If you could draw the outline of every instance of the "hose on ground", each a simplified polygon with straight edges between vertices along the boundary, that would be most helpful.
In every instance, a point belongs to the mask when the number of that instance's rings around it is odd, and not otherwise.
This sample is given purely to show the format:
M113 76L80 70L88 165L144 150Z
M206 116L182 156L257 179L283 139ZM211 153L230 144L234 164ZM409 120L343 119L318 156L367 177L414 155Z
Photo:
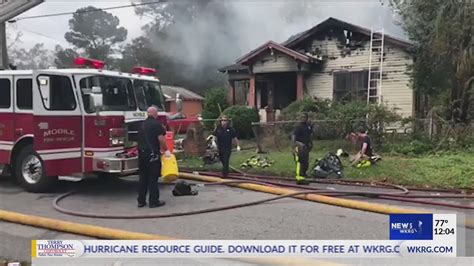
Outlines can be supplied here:
M386 200L408 202L412 203L436 206L452 208L467 209L474 210L474 206L467 205L433 201L425 200L418 200L412 198L424 198L441 199L454 198L467 199L474 198L474 195L438 195L408 194L409 190L402 186L395 185L377 182L364 182L356 181L359 183L364 183L364 186L378 187L383 188L395 188L404 190L403 196L397 196L397 193L362 192L354 193L350 191L342 191L338 190L341 194L332 196L365 196L371 198L378 198ZM232 178L247 180L258 180L260 181L265 180L267 183L276 185L302 188L302 186L292 185L293 184L284 185L284 184L266 181L266 179L269 179L285 181L294 181L294 179L269 176L264 176L262 177L246 173L245 176L251 176L251 179L235 174L228 175ZM310 182L317 183L322 183L344 185L353 185L357 182L349 182L337 180L309 180ZM212 176L219 176L219 173L209 172L204 172L204 174ZM348 193L343 194L344 192Z
M250 202L226 206L196 210L194 211L178 212L163 214L148 214L134 215L112 214L95 213L87 212L76 211L72 210L59 206L59 202L65 198L72 195L78 191L71 191L63 194L54 199L53 205L54 209L62 213L75 216L85 217L92 218L115 219L136 219L165 218L183 216L193 215L214 212L245 207L252 206L265 203L282 199L292 197L299 195L320 193L320 190L309 190L305 191L300 191L293 193L288 194ZM246 181L244 182L227 182L230 183L250 183Z
M242 180L231 180L213 183L197 184L190 184L193 185L209 186L239 184L240 183L255 184L275 187L279 187L283 186L304 189L303 191L300 191L286 195L274 197L267 199L244 203L220 207L197 210L195 211L179 212L164 214L131 215L94 213L71 210L60 206L59 202L70 196L71 196L79 192L77 190L68 192L60 195L54 199L53 206L55 210L65 214L76 216L93 218L114 219L136 219L159 218L175 217L221 211L226 210L250 206L261 204L293 196L305 194L316 194L328 196L377 196L377 193L372 192L350 191L338 191L316 188L308 189L307 187L282 183L272 182L260 180L252 180L248 178L239 178ZM390 193L387 195L395 195L408 193L407 189L399 188L403 190L396 193Z
M257 205L281 199L304 194L316 194L335 197L346 196L364 196L370 198L378 198L382 199L400 201L441 206L455 208L474 209L474 207L465 205L435 202L432 201L407 199L407 197L423 197L430 198L435 196L427 195L409 195L409 190L402 186L373 182L369 182L372 187L390 188L400 190L396 192L388 192L384 193L380 192L334 190L315 188L309 189L305 186L291 184L283 181L287 181L289 179L270 176L261 177L253 175L244 174L240 175L232 174L229 176L239 180L231 180L213 183L197 184L190 184L194 185L208 186L227 185L246 183L262 185L274 187L283 187L303 189L297 192L256 201L226 206L191 211L162 214L131 215L117 214L109 214L84 212L67 209L59 205L60 201L79 192L77 191L71 191L60 195L54 199L53 204L54 209L62 213L77 216L93 218L114 219L137 219L162 218L183 216L200 214L220 211ZM219 176L219 174L210 172L206 172L207 175L214 176ZM452 197L469 197L469 195L449 195ZM334 184L342 184L340 183L331 183ZM270 180L277 180L278 182Z

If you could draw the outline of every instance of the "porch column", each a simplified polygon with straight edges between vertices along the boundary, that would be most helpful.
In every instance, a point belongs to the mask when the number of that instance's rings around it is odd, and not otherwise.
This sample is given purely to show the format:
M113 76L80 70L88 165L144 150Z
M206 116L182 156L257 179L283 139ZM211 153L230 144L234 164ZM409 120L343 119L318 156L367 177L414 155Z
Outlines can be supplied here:
M304 98L304 77L302 72L298 72L297 74L296 83L296 91L297 89L296 95L296 99L299 100L303 100Z
M253 107L254 108L256 107L255 96L255 75L252 75L250 78L249 85L249 89L248 100L249 106Z
M235 99L235 81L233 80L229 80L229 86L230 88L228 96L229 100L229 102L231 105L235 105L236 100Z
M267 122L274 122L275 120L274 100L274 93L275 89L274 80L270 79L267 83L267 100L266 117Z

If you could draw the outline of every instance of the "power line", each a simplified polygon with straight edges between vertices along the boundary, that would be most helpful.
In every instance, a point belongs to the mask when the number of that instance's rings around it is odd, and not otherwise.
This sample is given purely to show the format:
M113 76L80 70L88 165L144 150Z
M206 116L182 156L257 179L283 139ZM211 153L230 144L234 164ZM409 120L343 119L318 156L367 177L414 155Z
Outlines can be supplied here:
M163 4L167 2L158 1L154 1L152 2L147 2L135 4L134 3L127 5L117 6L102 8L98 8L94 10L88 10L69 12L56 13L50 14L32 16L22 17L7 21L10 23L13 23L21 20L34 19L39 18L52 17L68 15L87 13L103 11L107 10L111 10L127 8L133 7L144 6L148 5Z
M55 38L38 32L29 30L22 28L17 28L21 31L25 31L25 32L33 34L44 37L44 38L48 38L48 39L56 41L58 43L64 44L68 44L68 45L70 44L66 42L66 41L58 39Z

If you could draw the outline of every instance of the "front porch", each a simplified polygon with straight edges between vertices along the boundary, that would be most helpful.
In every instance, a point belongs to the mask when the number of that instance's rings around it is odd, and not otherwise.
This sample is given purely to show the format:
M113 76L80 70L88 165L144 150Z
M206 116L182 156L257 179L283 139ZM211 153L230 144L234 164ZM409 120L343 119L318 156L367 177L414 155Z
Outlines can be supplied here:
M281 110L293 102L304 98L304 84L305 74L312 68L311 63L317 62L314 59L298 52L293 51L273 42L269 42L248 54L237 61L237 64L222 68L220 71L228 74L229 78L229 102L234 105L246 105L259 110L260 122L271 122L277 119Z
M260 120L263 122L271 122L277 119L281 110L296 100L302 100L304 96L304 90L303 73L289 72L283 73L269 73L255 74L253 78L255 81L250 80L249 96L249 106L257 108L259 110ZM254 85L252 88L252 82Z

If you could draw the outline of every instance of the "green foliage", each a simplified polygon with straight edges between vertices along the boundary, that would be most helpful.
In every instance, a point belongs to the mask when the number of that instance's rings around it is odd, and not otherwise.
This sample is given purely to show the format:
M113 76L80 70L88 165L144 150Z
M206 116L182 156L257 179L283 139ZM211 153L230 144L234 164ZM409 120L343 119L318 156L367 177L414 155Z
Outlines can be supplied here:
M384 149L388 151L392 154L396 154L412 156L421 155L426 154L432 152L435 146L429 140L423 139L413 139L409 141L392 144L393 143L387 143L387 145L385 145Z
M402 119L394 110L384 106L378 105L369 105L365 102L334 103L328 100L320 101L309 99L305 99L302 101L298 101L291 104L286 108L282 110L281 115L279 119L283 121L294 121L300 112L307 112L311 120L315 121L315 137L318 139L339 139L343 138L348 134L362 127L367 129L375 141L381 143L383 136L383 129L382 125L396 122ZM289 133L294 125L289 123L284 130Z
M53 56L51 51L45 48L43 43L37 43L31 48L27 50L27 49L15 47L12 47L9 52L10 54L9 56L11 60L13 65L14 65L19 69L46 69L52 66L53 60Z
M110 60L109 56L114 52L117 44L126 40L127 34L127 30L123 27L119 27L120 22L118 18L110 13L104 11L91 6L88 6L77 10L69 21L70 31L65 34L65 39L76 47L83 50L88 57L108 61Z
M294 120L294 114L300 113L302 112L313 113L313 115L318 116L319 114L324 115L328 113L328 110L331 104L331 100L326 100L316 101L310 98L305 98L304 100L298 101L293 102L281 111L281 120L289 121L290 120Z
M68 48L64 49L59 45L58 44L55 48L55 57L54 62L57 68L69 68L74 67L74 58L78 57L80 55L73 49Z
M471 111L474 61L473 52L474 42L472 25L474 25L474 4L470 1L446 0L426 0L412 1L390 0L393 9L399 13L402 24L408 35L414 43L415 60L411 68L412 81L415 89L429 96L431 107L438 106L441 96L446 100L441 104L445 106L444 118L457 122L466 122L472 119Z
M209 90L205 95L204 105L203 109L202 114L203 119L216 119L221 115L221 111L225 110L228 106L226 90L222 88L215 88ZM216 122L210 121L205 121L205 127L211 131L214 127Z
M460 150L458 154L452 154L413 156L407 156L391 155L387 153L382 153L382 160L375 166L362 169L351 167L348 159L343 159L345 178L361 180L386 182L394 184L420 187L447 188L463 188L472 189L474 186L474 169L472 166L474 163L474 153ZM286 150L282 151L274 151L264 156L276 162L271 167L267 168L256 168L245 170L247 172L258 174L274 175L286 177L292 177L294 174L295 164L291 152ZM322 158L328 151L332 151L337 147L341 147L339 141L317 141L310 155L311 167L316 158ZM216 164L202 168L202 159L195 157L193 158L185 158L182 164L191 169L201 171L211 169L215 171L221 170L221 164ZM239 165L251 156L256 154L251 150L253 149L233 153L231 157L231 165L235 166Z
M251 123L259 121L259 116L257 110L255 109L244 106L235 105L228 108L224 110L223 114L227 115L232 121L232 124L236 131L239 138L246 139L250 138L254 136Z

